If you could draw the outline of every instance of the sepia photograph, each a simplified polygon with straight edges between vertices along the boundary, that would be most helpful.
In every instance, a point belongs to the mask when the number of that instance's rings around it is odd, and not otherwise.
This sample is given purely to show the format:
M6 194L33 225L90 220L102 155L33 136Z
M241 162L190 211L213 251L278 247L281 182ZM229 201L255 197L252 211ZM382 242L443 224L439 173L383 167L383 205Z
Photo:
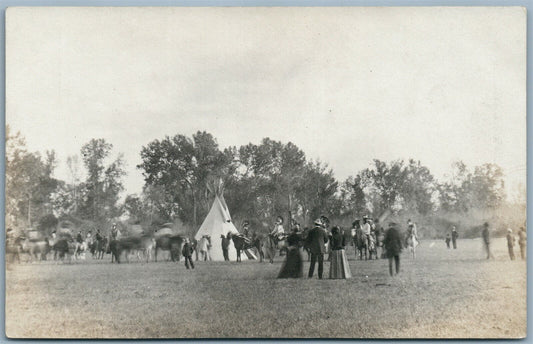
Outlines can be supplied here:
M14 339L301 339L324 338L375 339L515 339L527 337L526 8L509 7L9 7L5 17L5 336Z

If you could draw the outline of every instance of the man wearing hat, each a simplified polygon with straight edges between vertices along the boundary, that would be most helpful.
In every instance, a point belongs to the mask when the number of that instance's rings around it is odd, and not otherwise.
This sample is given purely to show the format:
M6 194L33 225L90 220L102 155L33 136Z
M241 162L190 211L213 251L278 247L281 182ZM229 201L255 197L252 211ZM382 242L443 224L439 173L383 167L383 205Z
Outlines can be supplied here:
M510 228L508 228L507 231L508 232L506 237L507 239L507 243L509 255L511 260L513 260L515 259L514 250L515 238Z
M311 254L311 261L308 276L310 279L314 273L315 264L318 262L318 278L322 280L323 271L323 267L324 253L326 252L325 245L328 241L328 237L325 230L321 219L317 219L314 223L315 227L309 231L308 235L306 240Z
M400 232L397 228L397 223L391 222L386 232L383 244L386 252L386 255L389 261L389 270L390 276L393 276L393 259L395 262L395 271L398 275L400 268L400 256L402 249L402 241Z

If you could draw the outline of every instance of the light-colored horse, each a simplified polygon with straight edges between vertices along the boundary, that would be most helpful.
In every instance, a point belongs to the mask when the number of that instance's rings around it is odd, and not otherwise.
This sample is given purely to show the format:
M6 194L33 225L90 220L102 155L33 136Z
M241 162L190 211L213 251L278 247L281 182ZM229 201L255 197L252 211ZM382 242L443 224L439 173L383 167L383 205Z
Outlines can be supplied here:
M413 232L408 236L407 241L407 247L412 254L412 258L415 259L416 257L416 248L419 244L419 243L414 232Z

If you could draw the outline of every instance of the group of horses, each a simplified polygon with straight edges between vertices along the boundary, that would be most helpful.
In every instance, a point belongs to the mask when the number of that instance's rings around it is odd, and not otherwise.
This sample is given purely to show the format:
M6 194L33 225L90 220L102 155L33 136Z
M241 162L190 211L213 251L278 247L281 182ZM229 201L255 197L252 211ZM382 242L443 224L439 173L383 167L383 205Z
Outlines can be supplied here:
M157 261L157 252L163 250L169 252L169 259L173 261L179 260L180 251L183 243L183 237L178 235L162 235L157 237L145 234L115 238L103 236L99 238L77 241L69 234L55 237L33 238L23 235L6 238L6 263L21 262L21 257L26 256L26 262L50 260L66 261L70 263L72 259L79 260L84 260L89 253L93 259L99 260L104 258L105 254L111 254L111 261L120 263L122 256L127 262L133 254L137 259L149 261L154 251L154 260Z

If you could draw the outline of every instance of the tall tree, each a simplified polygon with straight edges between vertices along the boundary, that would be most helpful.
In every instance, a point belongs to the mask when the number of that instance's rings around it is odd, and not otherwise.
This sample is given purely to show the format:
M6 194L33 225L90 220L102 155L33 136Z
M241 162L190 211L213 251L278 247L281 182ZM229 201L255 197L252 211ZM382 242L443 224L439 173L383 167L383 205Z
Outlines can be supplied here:
M82 146L81 151L82 159L87 172L87 177L82 186L84 189L84 198L81 205L80 214L83 218L91 220L95 222L101 222L120 215L120 208L117 203L119 197L119 193L123 190L122 178L125 174L123 159L121 154L106 167L105 161L109 156L113 147L112 144L106 142L105 139L93 139Z
M176 206L179 217L185 223L196 227L198 223L198 218L206 214L208 205L207 184L211 178L224 176L227 167L230 163L230 157L219 150L217 142L211 134L199 131L190 138L183 135L177 135L171 138L167 136L162 141L154 140L142 149L141 153L142 163L136 167L143 170L146 186L153 186L162 187L166 194L163 198L167 201L174 204L165 206L167 209Z

